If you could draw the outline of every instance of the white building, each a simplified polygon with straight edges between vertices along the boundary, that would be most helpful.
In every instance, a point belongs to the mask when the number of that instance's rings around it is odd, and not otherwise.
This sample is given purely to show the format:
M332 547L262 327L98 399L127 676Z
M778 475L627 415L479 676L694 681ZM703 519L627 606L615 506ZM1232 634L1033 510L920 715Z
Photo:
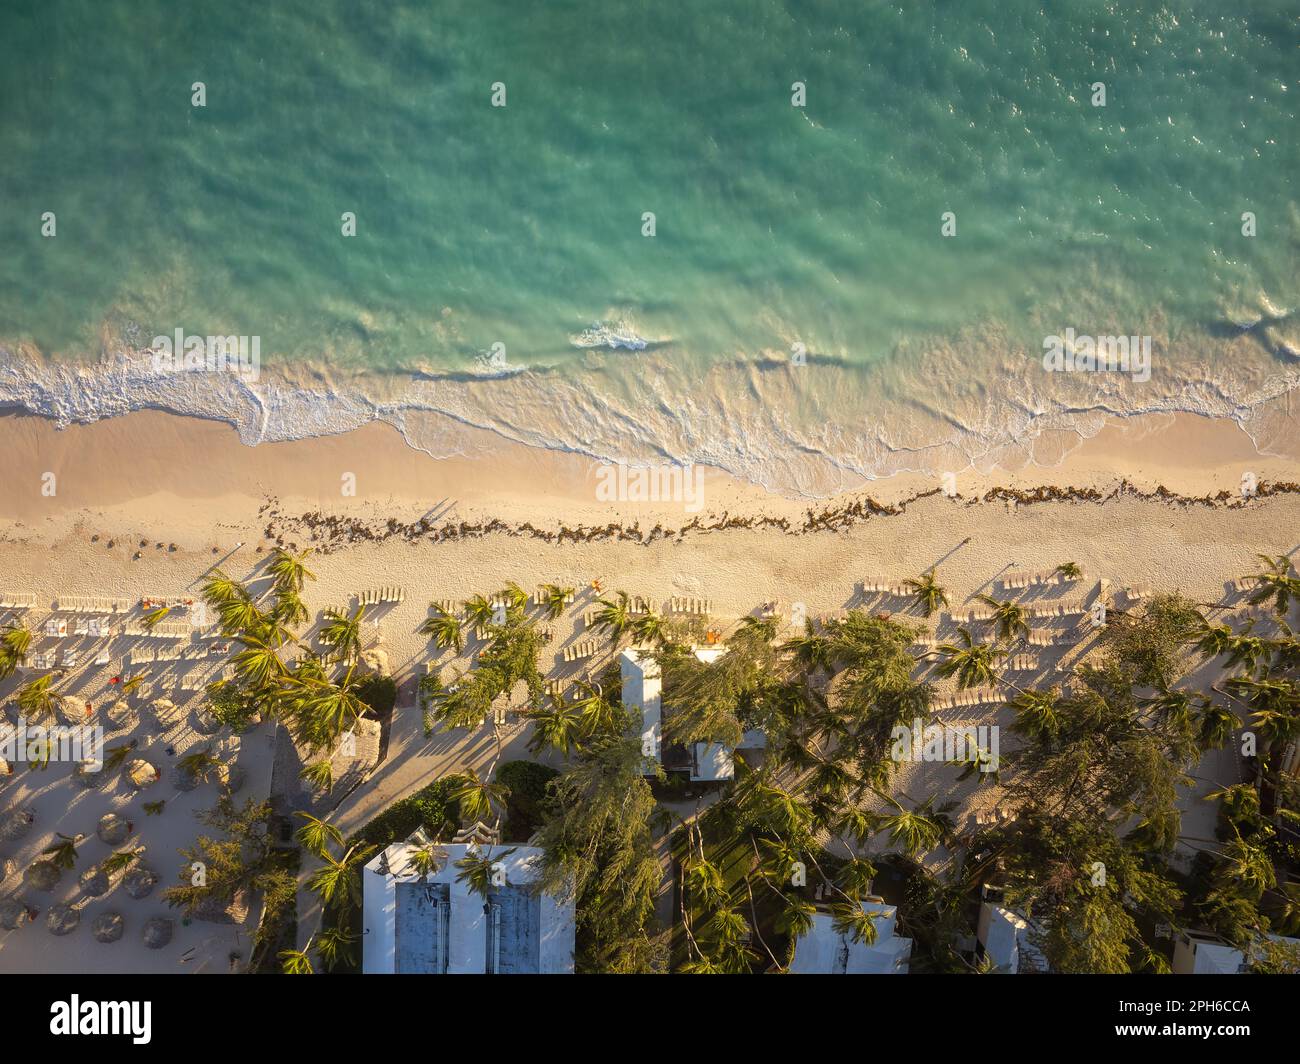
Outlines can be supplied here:
M992 963L994 972L1000 974L1044 973L1049 969L1042 952L1030 942L1031 925L1024 917L989 900L981 902L977 928L977 938L983 949L983 954Z
M437 870L422 878L411 867L410 852L425 839L418 832L410 841L391 845L366 864L363 873L363 972L367 974L447 974L572 973L574 969L574 905L534 890L542 851L536 848L500 846L490 848L503 855L486 898L470 890L467 883L458 883L456 861L469 854L480 855L485 849L475 844L438 844L446 855Z
M650 654L628 648L620 656L622 703L625 709L634 716L640 713L640 732L643 756L662 763L662 734L661 673L659 664Z
M1176 934L1171 968L1175 974L1242 974L1249 969L1249 961L1244 953L1209 932L1181 931ZM1267 939L1287 944L1300 951L1300 939L1269 935Z
M913 940L895 935L897 907L885 904L880 898L870 898L862 902L863 912L875 914L876 942L855 941L835 930L832 915L820 912L814 915L811 929L798 940L789 971L793 974L907 974Z

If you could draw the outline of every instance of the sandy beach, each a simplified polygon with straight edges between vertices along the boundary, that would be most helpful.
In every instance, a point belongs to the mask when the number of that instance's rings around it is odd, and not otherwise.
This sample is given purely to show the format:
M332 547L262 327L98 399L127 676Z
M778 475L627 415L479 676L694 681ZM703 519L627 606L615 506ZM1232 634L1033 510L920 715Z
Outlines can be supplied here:
M783 499L706 471L704 505L694 514L678 503L603 502L596 496L597 471L586 459L484 442L475 456L432 461L383 424L324 439L246 447L223 425L150 412L60 431L39 418L5 417L0 476L6 487L0 518L0 591L37 597L27 621L39 630L57 596L191 596L214 563L240 579L252 576L276 542L318 548L303 599L314 614L375 587L399 585L406 600L378 612L368 638L382 645L403 688L384 759L364 786L340 797L335 819L346 833L357 829L388 803L451 771L489 766L499 753L492 732L424 736L409 681L436 653L416 630L434 599L459 600L516 581L526 588L553 581L581 588L577 603L560 619L545 667L557 680L583 675L609 661L606 638L596 658L565 664L559 652L583 635L582 612L594 598L589 581L644 596L659 607L678 594L708 598L724 631L769 601L805 603L811 614L886 603L861 591L864 578L902 580L936 565L956 611L1009 575L1078 562L1090 587L1103 577L1116 589L1179 590L1207 606L1232 602L1228 582L1256 569L1256 553L1294 554L1300 543L1300 470L1289 460L1260 458L1235 426L1188 417L1114 424L1049 467L959 471L947 486L928 478L896 478L829 500ZM150 952L137 940L143 916L169 914L157 895L130 912L127 942L111 948L110 970L230 969L230 954L247 950L247 928L179 923L173 946ZM46 773L13 775L0 784L6 805L35 808L42 829L0 850L21 868L36 858L56 825L66 825L70 766L56 764ZM166 886L197 826L188 812L215 801L213 783L186 793L166 818L134 818ZM0 940L0 970L44 970L76 970L87 963L80 933L54 938L38 926ZM273 740L266 725L245 737L238 762L249 771L250 793L267 793ZM122 790L79 799L76 830L89 833L102 810L134 810L138 796ZM978 811L972 787L931 780L930 766L911 766L899 778L906 787L948 786L969 817ZM204 740L187 724L149 748L162 764ZM77 673L76 694L101 704L113 665ZM1209 757L1195 790L1204 793L1236 772L1232 757ZM521 756L528 726L514 718L500 736L506 758ZM300 891L300 944L315 925L314 897ZM1074 650L1043 658L1043 676L1069 665ZM74 876L42 901L77 901ZM1263 495L1241 499L1244 473L1253 473ZM187 714L202 697L192 691L174 695ZM1061 489L1042 501L1017 501L1042 488ZM85 920L122 902L87 904ZM14 679L0 683L0 698L11 695ZM221 665L207 662L206 681Z

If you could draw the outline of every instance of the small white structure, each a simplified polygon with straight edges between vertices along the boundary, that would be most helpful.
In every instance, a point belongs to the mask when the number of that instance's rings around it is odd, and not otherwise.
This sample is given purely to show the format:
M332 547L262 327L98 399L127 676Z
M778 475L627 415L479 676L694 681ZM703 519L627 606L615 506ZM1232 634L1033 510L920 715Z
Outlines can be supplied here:
M1232 946L1217 936L1207 932L1181 931L1176 934L1171 968L1174 974L1242 974L1249 970L1250 963L1244 951ZM1286 944L1300 952L1300 939L1267 934L1266 939Z
M650 654L628 648L620 656L622 703L627 711L635 715L640 714L641 749L644 756L658 763L662 762L662 733L661 672L659 664Z
M863 911L874 915L876 938L874 943L856 942L834 930L832 915L820 912L815 914L809 932L797 941L794 957L789 969L791 974L906 974L909 968L912 940L895 934L897 912L895 906L887 905L880 898L868 898L861 903Z
M734 760L732 749L720 743L697 742L692 745L691 754L690 781L695 782L713 782L733 779L735 774Z
M1048 970L1047 962L1040 950L1031 943L1029 937L1031 926L1025 918L993 901L986 900L981 903L977 928L977 939L983 949L984 956L991 960L995 974L1009 974L1042 973Z
M534 847L493 847L489 849L473 844L435 844L445 855L437 869L424 878L411 867L411 852L425 841L419 832L409 840L389 846L366 865L363 874L363 973L368 974L560 974L574 971L575 918L573 901L562 902L535 889L542 851ZM458 859L501 853L486 898L456 880Z

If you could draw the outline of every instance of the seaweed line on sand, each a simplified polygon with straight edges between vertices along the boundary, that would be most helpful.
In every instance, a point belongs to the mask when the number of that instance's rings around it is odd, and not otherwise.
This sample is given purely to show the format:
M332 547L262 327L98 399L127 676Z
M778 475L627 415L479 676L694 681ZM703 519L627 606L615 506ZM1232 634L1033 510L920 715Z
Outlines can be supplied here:
M800 520L765 515L733 516L728 512L696 518L676 529L658 523L644 531L639 522L568 526L562 523L555 531L539 528L530 522L511 523L496 519L481 522L451 521L436 525L425 517L413 522L368 520L313 511L298 516L284 515L273 500L265 502L258 514L268 519L263 531L266 540L297 549L299 537L323 553L362 543L376 543L395 538L438 543L500 534L538 539L549 543L623 541L647 546L664 540L681 540L688 535L736 530L777 530L792 535L842 531L868 519L902 515L910 504L942 493L937 488L915 494L895 504L884 504L868 496L819 509L809 508ZM1108 492L1092 488L1045 486L1027 490L995 487L976 497L953 496L955 502L971 507L997 502L1019 507L1051 502L1101 504L1120 498L1156 501L1183 507L1239 508L1252 502L1226 490L1203 496L1185 496L1160 486L1144 492L1125 479ZM1254 499L1300 493L1300 482L1259 482Z

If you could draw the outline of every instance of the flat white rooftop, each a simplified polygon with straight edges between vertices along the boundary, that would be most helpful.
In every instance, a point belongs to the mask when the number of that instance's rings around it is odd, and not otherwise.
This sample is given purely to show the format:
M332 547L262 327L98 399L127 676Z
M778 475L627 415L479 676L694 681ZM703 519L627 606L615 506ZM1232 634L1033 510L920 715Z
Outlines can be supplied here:
M798 940L794 957L789 969L792 974L907 974L913 940L895 935L896 907L873 901L863 901L863 912L879 914L875 917L876 939L874 943L856 942L834 930L832 915L824 913L815 913L810 931Z
M413 845L399 842L369 861L363 872L363 972L367 974L483 974L572 973L575 932L573 902L561 902L535 889L542 850L531 847L494 846L485 849L471 844L437 844L447 857L426 878L416 874L409 863ZM470 854L501 853L498 875L486 898L455 880L460 871L455 862Z

